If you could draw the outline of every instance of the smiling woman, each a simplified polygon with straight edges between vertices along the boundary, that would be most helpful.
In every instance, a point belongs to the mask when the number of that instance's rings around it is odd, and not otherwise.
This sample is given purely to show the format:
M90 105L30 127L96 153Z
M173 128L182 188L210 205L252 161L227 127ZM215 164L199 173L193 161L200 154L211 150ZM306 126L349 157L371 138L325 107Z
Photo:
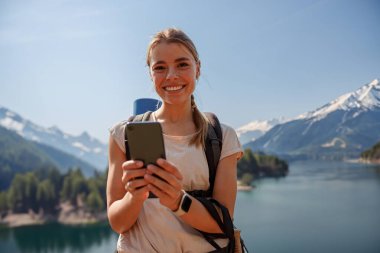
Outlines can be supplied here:
M150 66L150 75L155 86L156 91L160 97L170 105L185 107L187 100L195 90L196 79L199 71L199 62L196 62L190 51L180 44L168 43L160 43L152 48L150 52L151 65Z
M213 189L209 179L209 170L204 148L208 131L211 124L203 113L198 110L193 95L200 72L200 62L196 48L190 39L183 31L176 29L168 29L156 34L148 48L147 61L150 76L156 91L162 100L162 106L149 115L149 120L160 123L163 131L166 159L157 159L157 165L149 164L144 168L141 161L131 160L126 155L124 144L124 131L127 121L122 121L110 129L109 170L107 188L108 217L112 228L120 234L117 246L118 252L232 252L234 244L232 222L223 215L223 221L214 213L209 213L211 203L219 204L225 215L233 217L236 197L236 174L237 160L241 157L242 149L236 134L231 127L221 124L221 132L222 143L220 156L217 165ZM209 243L204 237L205 233L218 234L219 238ZM158 198L148 198L150 191ZM197 193L206 192L210 195L201 196Z

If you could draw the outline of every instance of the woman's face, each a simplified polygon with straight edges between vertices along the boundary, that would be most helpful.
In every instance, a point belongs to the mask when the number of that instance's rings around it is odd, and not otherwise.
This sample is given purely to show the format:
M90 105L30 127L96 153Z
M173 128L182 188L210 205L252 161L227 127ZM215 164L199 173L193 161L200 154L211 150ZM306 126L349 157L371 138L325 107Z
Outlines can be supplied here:
M155 86L156 91L165 103L172 104L181 104L188 103L195 88L196 80L199 74L199 67L190 51L184 46L178 43L160 43L153 47L150 53L150 74Z

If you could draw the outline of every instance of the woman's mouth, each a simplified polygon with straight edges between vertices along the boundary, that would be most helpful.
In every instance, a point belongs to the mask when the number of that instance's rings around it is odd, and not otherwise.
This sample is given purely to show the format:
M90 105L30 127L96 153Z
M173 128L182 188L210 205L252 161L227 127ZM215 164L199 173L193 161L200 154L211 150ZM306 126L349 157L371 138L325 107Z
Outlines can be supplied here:
M183 88L185 86L183 85L179 85L177 86L168 86L164 87L164 90L167 91L177 91Z

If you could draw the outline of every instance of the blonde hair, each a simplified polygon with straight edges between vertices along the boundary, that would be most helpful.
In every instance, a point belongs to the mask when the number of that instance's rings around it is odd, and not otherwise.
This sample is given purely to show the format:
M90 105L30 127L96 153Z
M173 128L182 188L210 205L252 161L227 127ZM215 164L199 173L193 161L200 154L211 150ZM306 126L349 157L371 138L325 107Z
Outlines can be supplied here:
M188 49L194 58L195 62L200 66L200 62L198 53L194 44L190 38L181 30L176 28L169 28L156 33L153 37L148 47L147 52L146 62L149 67L150 65L150 55L153 48L158 44L163 42L166 43L176 43L180 44ZM205 141L207 133L208 121L204 114L198 109L195 102L194 95L191 95L191 107L193 114L193 121L197 130L195 136L190 140L190 145L201 145L205 148ZM198 71L196 78L198 79L199 75Z

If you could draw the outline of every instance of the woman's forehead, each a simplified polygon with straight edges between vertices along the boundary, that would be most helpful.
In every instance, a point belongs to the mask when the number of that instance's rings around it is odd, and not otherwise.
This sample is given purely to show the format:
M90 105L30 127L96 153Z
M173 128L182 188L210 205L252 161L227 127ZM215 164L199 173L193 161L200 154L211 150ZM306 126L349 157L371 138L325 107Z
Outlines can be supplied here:
M152 64L159 61L168 61L175 60L178 58L184 58L193 59L195 60L192 54L188 48L180 43L171 42L173 43L160 42L151 49L150 56L151 62Z

